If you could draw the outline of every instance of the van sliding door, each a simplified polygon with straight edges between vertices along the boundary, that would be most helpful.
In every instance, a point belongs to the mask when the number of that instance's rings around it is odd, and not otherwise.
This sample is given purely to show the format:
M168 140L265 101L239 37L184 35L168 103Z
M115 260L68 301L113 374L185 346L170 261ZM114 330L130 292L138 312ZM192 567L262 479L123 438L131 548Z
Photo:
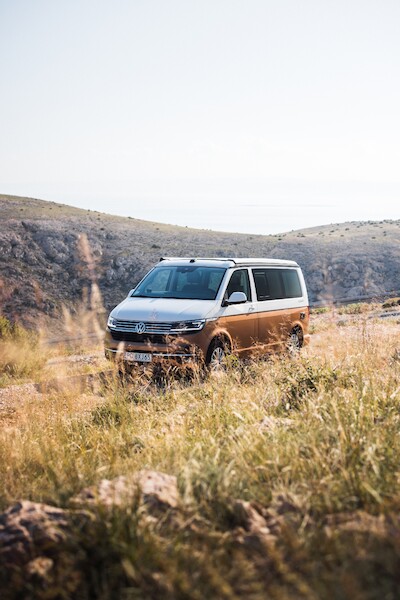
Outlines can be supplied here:
M257 300L255 304L255 308L258 319L258 339L260 344L274 346L280 343L282 336L281 326L285 311L281 311L280 302L284 297L284 289L280 271L279 269L255 268L252 270L256 291Z
M254 310L254 304L252 301L252 296L248 268L233 271L232 275L225 291L225 301L234 292L240 291L246 294L247 302L240 304L234 304L226 306L222 309L220 320L220 325L228 331L233 341L235 349L241 354L246 354L252 349L256 339L257 333L257 316Z
M303 294L297 269L269 268L253 268L252 270L257 299L255 306L258 318L258 339L261 344L274 347L286 342L294 323L298 323L301 318L301 313L304 309Z

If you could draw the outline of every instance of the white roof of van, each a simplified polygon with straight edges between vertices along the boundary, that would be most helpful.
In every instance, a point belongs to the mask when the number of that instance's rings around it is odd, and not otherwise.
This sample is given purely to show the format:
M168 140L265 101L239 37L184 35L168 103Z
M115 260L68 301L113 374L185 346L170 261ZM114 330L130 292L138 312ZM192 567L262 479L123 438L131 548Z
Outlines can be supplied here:
M195 264L199 266L215 266L227 268L231 268L237 266L272 266L295 267L299 266L296 262L287 260L270 258L230 258L220 257L216 258L194 257L162 257L159 264L166 261L175 265L190 264Z

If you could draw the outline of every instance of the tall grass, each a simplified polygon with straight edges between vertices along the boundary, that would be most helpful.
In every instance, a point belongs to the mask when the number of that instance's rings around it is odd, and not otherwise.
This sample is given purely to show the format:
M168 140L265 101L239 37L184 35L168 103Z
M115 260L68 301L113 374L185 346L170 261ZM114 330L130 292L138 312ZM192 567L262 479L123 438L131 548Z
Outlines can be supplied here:
M149 467L178 477L183 516L180 525L148 521L132 506L102 517L88 538L82 532L81 545L90 566L79 597L174 598L397 598L400 561L400 523L397 516L400 508L400 363L399 359L400 337L399 326L361 321L359 327L333 327L297 358L283 356L230 367L227 371L189 381L170 380L161 386L142 378L127 381L112 376L95 404L87 405L71 391L49 395L27 404L17 421L0 430L0 504L3 509L21 497L67 507L71 498L86 485ZM279 524L275 543L260 539L241 543L234 508L236 498L254 502L266 518ZM364 529L341 528L337 523L345 515L347 520L378 518L388 525L379 535Z
M39 374L47 359L46 353L42 352L40 348L40 342L38 334L34 332L28 331L19 325L12 323L7 319L0 315L0 387Z

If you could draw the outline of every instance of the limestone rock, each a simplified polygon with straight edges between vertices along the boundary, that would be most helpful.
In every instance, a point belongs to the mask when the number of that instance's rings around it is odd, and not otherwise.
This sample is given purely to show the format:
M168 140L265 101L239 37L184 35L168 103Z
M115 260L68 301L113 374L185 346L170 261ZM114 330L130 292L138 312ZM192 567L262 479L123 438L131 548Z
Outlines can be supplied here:
M93 486L86 488L73 498L72 503L75 506L101 506L110 509L131 503L136 499L151 512L156 511L164 511L170 509L174 509L178 507L179 497L176 477L155 471L147 470L143 470L130 477L124 476L120 476L112 480L103 479L97 486Z
M242 526L246 531L253 532L262 532L268 534L270 533L265 519L255 507L254 503L241 500L236 500L233 506L233 511L235 519L238 525Z
M42 551L48 551L66 539L69 526L67 514L65 510L43 504L35 503L28 501L21 501L12 506L0 516L0 556L7 561L15 563L25 563L28 556L38 554Z
M15 591L25 589L30 586L34 586L35 598L58 599L71 598L79 588L84 574L79 564L80 552L79 545L75 535L76 527L90 520L89 514L69 511L43 504L26 501L21 501L12 506L0 516L0 566L6 569L10 589Z
M240 500L236 500L233 505L233 514L235 522L237 526L232 532L232 536L236 543L244 547L251 552L255 551L264 555L268 553L268 549L276 543L276 526L272 532L264 516L261 513L261 507L258 507L256 503ZM273 521L270 522L274 525Z
M375 516L360 510L358 511L328 515L326 519L325 530L326 535L330 537L334 534L346 532L352 533L367 534L370 536L380 537L385 538L388 533L388 523L383 516L384 515Z

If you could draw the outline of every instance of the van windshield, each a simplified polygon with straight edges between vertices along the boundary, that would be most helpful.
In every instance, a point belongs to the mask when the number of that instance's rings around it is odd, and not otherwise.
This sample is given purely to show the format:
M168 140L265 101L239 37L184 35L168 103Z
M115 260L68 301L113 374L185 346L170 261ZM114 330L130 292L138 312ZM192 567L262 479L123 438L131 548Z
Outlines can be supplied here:
M216 297L226 270L225 268L217 267L210 267L190 265L190 266L166 266L154 268L135 289L132 293L130 297L166 298L185 299L208 300L214 300Z

